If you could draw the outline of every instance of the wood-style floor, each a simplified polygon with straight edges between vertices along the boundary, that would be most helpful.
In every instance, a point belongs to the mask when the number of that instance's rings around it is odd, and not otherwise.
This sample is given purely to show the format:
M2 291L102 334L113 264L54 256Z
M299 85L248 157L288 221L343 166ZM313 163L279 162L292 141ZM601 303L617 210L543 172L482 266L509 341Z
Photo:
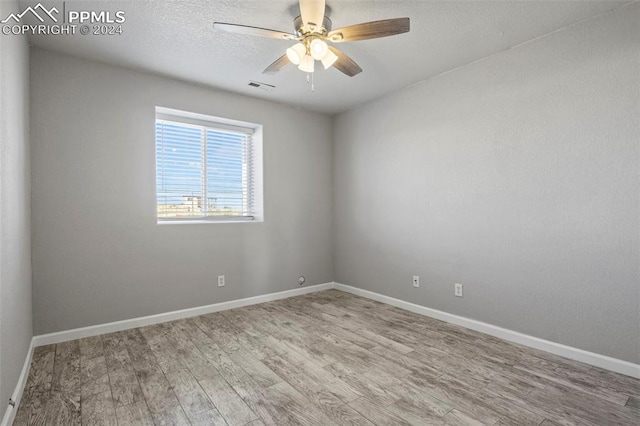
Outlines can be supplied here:
M331 425L336 424L421 425L438 424L461 425L640 425L640 381L628 377L513 344L492 337L335 290L328 291L39 348L35 350L27 384L14 425L126 424Z

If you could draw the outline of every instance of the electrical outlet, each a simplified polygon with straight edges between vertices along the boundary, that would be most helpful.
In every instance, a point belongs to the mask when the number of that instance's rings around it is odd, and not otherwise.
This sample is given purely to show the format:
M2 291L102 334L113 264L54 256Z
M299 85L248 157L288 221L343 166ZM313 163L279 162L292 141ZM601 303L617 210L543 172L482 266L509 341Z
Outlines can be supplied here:
M419 276L413 276L413 287L415 288L419 288L420 284L419 283Z
M463 297L463 285L458 283L455 283L454 288L454 295L457 297Z
M218 278L218 287L224 287L225 285L225 276L223 275L219 275Z

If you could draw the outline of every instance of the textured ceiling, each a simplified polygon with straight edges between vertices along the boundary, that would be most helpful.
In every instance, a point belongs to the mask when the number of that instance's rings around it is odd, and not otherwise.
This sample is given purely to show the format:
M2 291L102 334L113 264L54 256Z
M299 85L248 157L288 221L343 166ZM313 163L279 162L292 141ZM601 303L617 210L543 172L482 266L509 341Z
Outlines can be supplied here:
M64 4L65 10L124 10L126 15L122 35L31 36L31 43L38 47L135 69L148 71L225 90L284 103L310 110L334 114L443 72L615 8L630 1L381 1L328 0L329 15L335 28L367 21L408 16L411 20L411 32L387 38L339 44L339 48L353 58L365 71L351 79L334 69L320 69L315 74L315 93L311 91L304 74L292 65L275 75L264 75L261 71L282 54L292 42L220 32L212 30L213 21L236 23L293 32L293 18L299 13L296 0L244 1L240 0L128 1L69 1ZM250 79L276 86L272 92L248 86ZM44 5L62 7L62 1L43 1ZM23 8L36 2L20 0Z

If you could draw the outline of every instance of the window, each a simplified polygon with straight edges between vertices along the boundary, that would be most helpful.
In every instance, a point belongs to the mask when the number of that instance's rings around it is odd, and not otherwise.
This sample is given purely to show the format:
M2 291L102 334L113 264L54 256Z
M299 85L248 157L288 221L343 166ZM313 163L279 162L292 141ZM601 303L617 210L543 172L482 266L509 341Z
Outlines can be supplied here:
M156 176L157 222L193 221L250 220L260 219L261 205L261 127L257 125L158 107L156 111Z

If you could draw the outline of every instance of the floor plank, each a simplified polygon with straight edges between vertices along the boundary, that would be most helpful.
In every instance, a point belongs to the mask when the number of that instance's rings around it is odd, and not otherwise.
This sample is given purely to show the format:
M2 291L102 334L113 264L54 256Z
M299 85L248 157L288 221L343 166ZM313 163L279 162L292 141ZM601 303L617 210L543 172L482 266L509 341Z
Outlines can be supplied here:
M348 404L363 416L370 420L373 424L387 426L401 426L412 425L410 423L387 408L375 402L363 397Z
M236 392L230 384L226 381L222 375L215 375L205 380L199 380L200 384L208 396L229 426L242 425L260 419L249 407L246 403Z
M121 406L116 409L116 416L119 425L129 425L152 426L153 422L151 414L145 401L139 401L127 405Z
M117 421L116 414L110 389L103 392L91 394L87 397L82 397L81 413L82 425L117 425Z
M80 353L82 358L90 359L104 355L103 344L101 336L94 336L81 339L79 339Z
M80 349L79 340L61 343L56 345L56 351L51 389L51 396L45 407L45 415L46 421L55 424L81 424L81 390L80 357Z
M81 357L81 398L84 400L95 394L106 392L111 393L111 389L105 356L100 356L88 359L82 356Z
M215 408L200 385L189 370L177 370L165 375L186 414L191 419L202 413L209 411L216 409Z
M154 423L169 424L173 423L180 424L189 424L187 417L163 372L159 366L139 369L135 372L139 382L145 399L154 419Z

